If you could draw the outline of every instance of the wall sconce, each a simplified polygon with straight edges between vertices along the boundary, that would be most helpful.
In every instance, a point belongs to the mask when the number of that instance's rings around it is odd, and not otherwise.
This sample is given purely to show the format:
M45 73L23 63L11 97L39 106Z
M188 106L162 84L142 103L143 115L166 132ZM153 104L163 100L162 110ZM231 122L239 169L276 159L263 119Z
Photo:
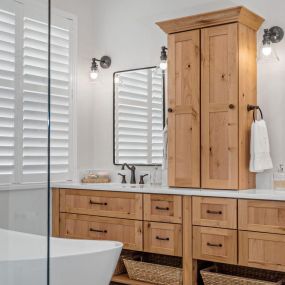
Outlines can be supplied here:
M283 38L284 36L284 32L282 28L277 26L274 26L269 29L265 29L264 32L262 43L261 52L261 56L259 57L268 58L272 57L275 59L279 61L279 58L277 54L273 45L272 44L280 42Z
M98 78L99 72L98 66L97 62L99 62L102 69L108 69L111 65L111 58L108 56L104 56L100 59L92 58L92 61L90 75L91 80L96 80Z
M163 71L167 69L167 53L166 51L168 50L167 47L163 46L161 48L161 54L160 59L161 61L159 66L162 71L163 69Z

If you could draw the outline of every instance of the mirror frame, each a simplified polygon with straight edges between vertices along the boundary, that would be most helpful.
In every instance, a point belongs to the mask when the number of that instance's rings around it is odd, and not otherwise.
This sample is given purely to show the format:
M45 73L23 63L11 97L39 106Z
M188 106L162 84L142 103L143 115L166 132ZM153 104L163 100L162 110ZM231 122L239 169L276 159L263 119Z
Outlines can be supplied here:
M120 163L116 163L115 158L115 78L118 73L128 72L132 71L150 69L159 68L159 66L150 66L152 67L136 68L125 70L117 71L113 73L113 165L123 165ZM166 75L165 71L162 72L163 92L162 94L163 98L163 130L165 126L165 113L166 115L165 109L166 105L165 107L166 87ZM133 163L137 166L161 166L161 164L137 164Z

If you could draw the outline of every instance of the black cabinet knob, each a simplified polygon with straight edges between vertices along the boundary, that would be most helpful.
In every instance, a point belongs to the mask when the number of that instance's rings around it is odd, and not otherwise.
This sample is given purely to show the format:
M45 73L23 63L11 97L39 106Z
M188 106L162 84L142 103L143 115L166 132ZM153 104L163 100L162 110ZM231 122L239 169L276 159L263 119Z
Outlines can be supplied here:
M235 107L234 104L229 104L229 108L232 109L236 108Z
M173 112L173 109L172 108L168 108L168 112L171 113Z

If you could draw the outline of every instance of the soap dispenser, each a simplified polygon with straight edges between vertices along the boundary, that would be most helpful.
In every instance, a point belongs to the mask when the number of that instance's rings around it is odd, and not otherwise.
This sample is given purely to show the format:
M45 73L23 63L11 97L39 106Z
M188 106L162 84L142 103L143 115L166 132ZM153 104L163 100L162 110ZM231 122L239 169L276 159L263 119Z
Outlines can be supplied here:
M277 190L281 190L279 189L285 190L285 176L284 165L282 164L280 164L278 170L278 171L273 174L273 188Z

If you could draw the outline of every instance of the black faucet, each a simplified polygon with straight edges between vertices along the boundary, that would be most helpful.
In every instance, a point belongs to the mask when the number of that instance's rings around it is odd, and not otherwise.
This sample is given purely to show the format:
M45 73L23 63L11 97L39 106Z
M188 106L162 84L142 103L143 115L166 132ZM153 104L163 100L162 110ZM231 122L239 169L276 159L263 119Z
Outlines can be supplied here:
M136 184L136 180L135 171L136 169L134 165L130 166L126 163L123 164L121 169L123 170L125 169L125 165L131 172L131 175L130 184Z

